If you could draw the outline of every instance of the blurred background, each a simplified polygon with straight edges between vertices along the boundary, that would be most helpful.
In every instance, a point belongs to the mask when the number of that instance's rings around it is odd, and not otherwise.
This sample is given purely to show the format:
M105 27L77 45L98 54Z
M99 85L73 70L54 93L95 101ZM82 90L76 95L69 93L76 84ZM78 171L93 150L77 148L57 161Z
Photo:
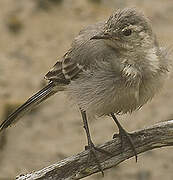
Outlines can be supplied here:
M173 44L173 0L167 0L126 0L0 0L0 121L6 118L9 112L21 104L30 96L46 84L43 77L46 72L53 66L57 59L62 57L69 48L72 40L83 27L101 20L106 20L111 13L118 8L131 7L136 7L140 9L150 18L159 41L161 45L168 46ZM70 102L63 93L59 93L27 115L18 123L0 136L0 179L5 180L14 179L16 175L27 173L37 170L56 162L64 158L83 151L86 144L86 139L84 131L82 127L82 122L78 108ZM140 155L136 165L134 158L127 160L118 166L106 171L104 179L111 180L115 179L124 180L158 180L160 179L169 180L173 179L173 148L169 147L150 151ZM129 131L137 130L161 121L173 118L173 95L172 91L173 85L172 80L170 78L161 94L146 105L140 111L135 112L131 115L125 115L118 117L125 128ZM89 121L94 144L100 144L111 139L113 134L117 129L113 122L110 118L101 118L98 120ZM102 179L101 173L89 177L84 179L91 180Z

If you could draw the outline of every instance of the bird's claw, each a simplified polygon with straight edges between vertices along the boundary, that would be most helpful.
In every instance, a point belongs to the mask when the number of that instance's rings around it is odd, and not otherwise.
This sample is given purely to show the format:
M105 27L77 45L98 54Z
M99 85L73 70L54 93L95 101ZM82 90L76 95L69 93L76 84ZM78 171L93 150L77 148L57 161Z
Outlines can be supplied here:
M109 152L97 147L92 143L91 143L87 146L85 146L85 150L89 150L87 162L88 165L90 161L93 156L94 160L96 163L98 167L99 171L101 171L102 175L103 176L104 176L104 172L102 166L101 168L101 164L98 158L97 152L99 152L103 154L105 154L109 156L112 156L111 152L110 154Z
M120 129L119 134L114 133L116 134L113 135L113 139L114 138L120 137L121 141L121 149L123 152L123 148L124 144L123 146L124 139L125 137L126 141L127 139L130 145L132 150L133 150L136 162L137 162L137 153L132 139L131 134L127 132L123 129Z

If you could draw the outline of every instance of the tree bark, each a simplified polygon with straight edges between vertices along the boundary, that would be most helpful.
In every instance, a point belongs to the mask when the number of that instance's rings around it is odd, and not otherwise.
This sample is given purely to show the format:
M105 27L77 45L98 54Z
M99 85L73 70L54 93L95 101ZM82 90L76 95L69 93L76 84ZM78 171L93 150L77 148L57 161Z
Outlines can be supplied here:
M67 158L47 167L29 174L23 175L16 177L17 180L69 180L73 179L74 180L80 179L95 173L99 172L97 165L92 158L87 164L88 156L88 149L78 154ZM131 133L135 148L138 154L157 148L160 148L166 146L173 146L173 120L169 120L138 131ZM108 169L119 164L127 159L134 156L134 153L128 143L123 143L123 153L121 147L121 141L119 137L116 138L97 147L104 149L104 150L109 152L113 155L111 156L98 152L98 158L102 166L103 170Z

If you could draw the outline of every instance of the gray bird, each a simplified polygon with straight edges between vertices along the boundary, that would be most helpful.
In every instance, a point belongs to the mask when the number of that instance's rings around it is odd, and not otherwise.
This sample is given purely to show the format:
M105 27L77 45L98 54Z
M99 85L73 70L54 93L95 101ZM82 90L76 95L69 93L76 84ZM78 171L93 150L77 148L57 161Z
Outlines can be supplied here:
M65 91L71 99L75 101L80 108L88 141L88 149L95 159L99 169L102 171L96 152L108 153L96 147L92 142L89 130L86 113L98 116L104 116L108 115L112 117L119 129L119 133L121 137L126 137L137 159L137 154L130 135L121 125L118 121L115 115L131 112L140 108L146 103L153 98L154 95L159 92L169 74L171 64L171 60L167 49L159 47L156 38L149 21L142 13L132 8L125 8L127 9L118 10L111 15L108 20L91 25L80 31L79 35L74 40L69 50L53 67L44 77L49 80L49 84L30 98L21 106L15 111L0 125L0 129L2 130L14 123L14 122L43 101L60 91Z

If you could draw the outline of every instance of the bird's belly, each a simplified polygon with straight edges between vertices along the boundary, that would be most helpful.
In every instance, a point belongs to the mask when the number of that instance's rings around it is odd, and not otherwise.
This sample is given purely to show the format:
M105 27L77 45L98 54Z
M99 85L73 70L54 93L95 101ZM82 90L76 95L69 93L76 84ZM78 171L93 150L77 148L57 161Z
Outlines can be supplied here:
M129 112L131 112L135 110L138 106L138 99L136 98L134 88L125 88L120 90L116 89L116 91L112 93L113 94L104 98L106 99L103 99L103 102L98 102L96 106L92 107L91 106L91 110L89 109L90 111L94 110L96 114L100 116L101 115L107 115L111 113L122 114Z
M111 75L109 76L94 76L89 74L84 74L84 76L72 82L68 87L68 93L72 99L74 99L81 109L100 116L105 115L112 113L122 114L126 113L131 112L142 107L146 103L153 98L153 97L160 89L164 83L165 76L157 76L144 80L142 80L139 85L138 81L134 81L134 83L127 84L125 80L121 78L116 78Z
M111 113L124 113L131 112L137 108L138 104L138 100L136 96L136 89L133 88L135 87L126 87L122 84L114 86L103 86L99 87L99 83L97 86L91 88L88 86L84 88L78 84L77 86L77 84L73 87L74 88L70 87L69 93L72 98L76 101L80 108L88 112L89 113L99 115L97 116L107 115Z

